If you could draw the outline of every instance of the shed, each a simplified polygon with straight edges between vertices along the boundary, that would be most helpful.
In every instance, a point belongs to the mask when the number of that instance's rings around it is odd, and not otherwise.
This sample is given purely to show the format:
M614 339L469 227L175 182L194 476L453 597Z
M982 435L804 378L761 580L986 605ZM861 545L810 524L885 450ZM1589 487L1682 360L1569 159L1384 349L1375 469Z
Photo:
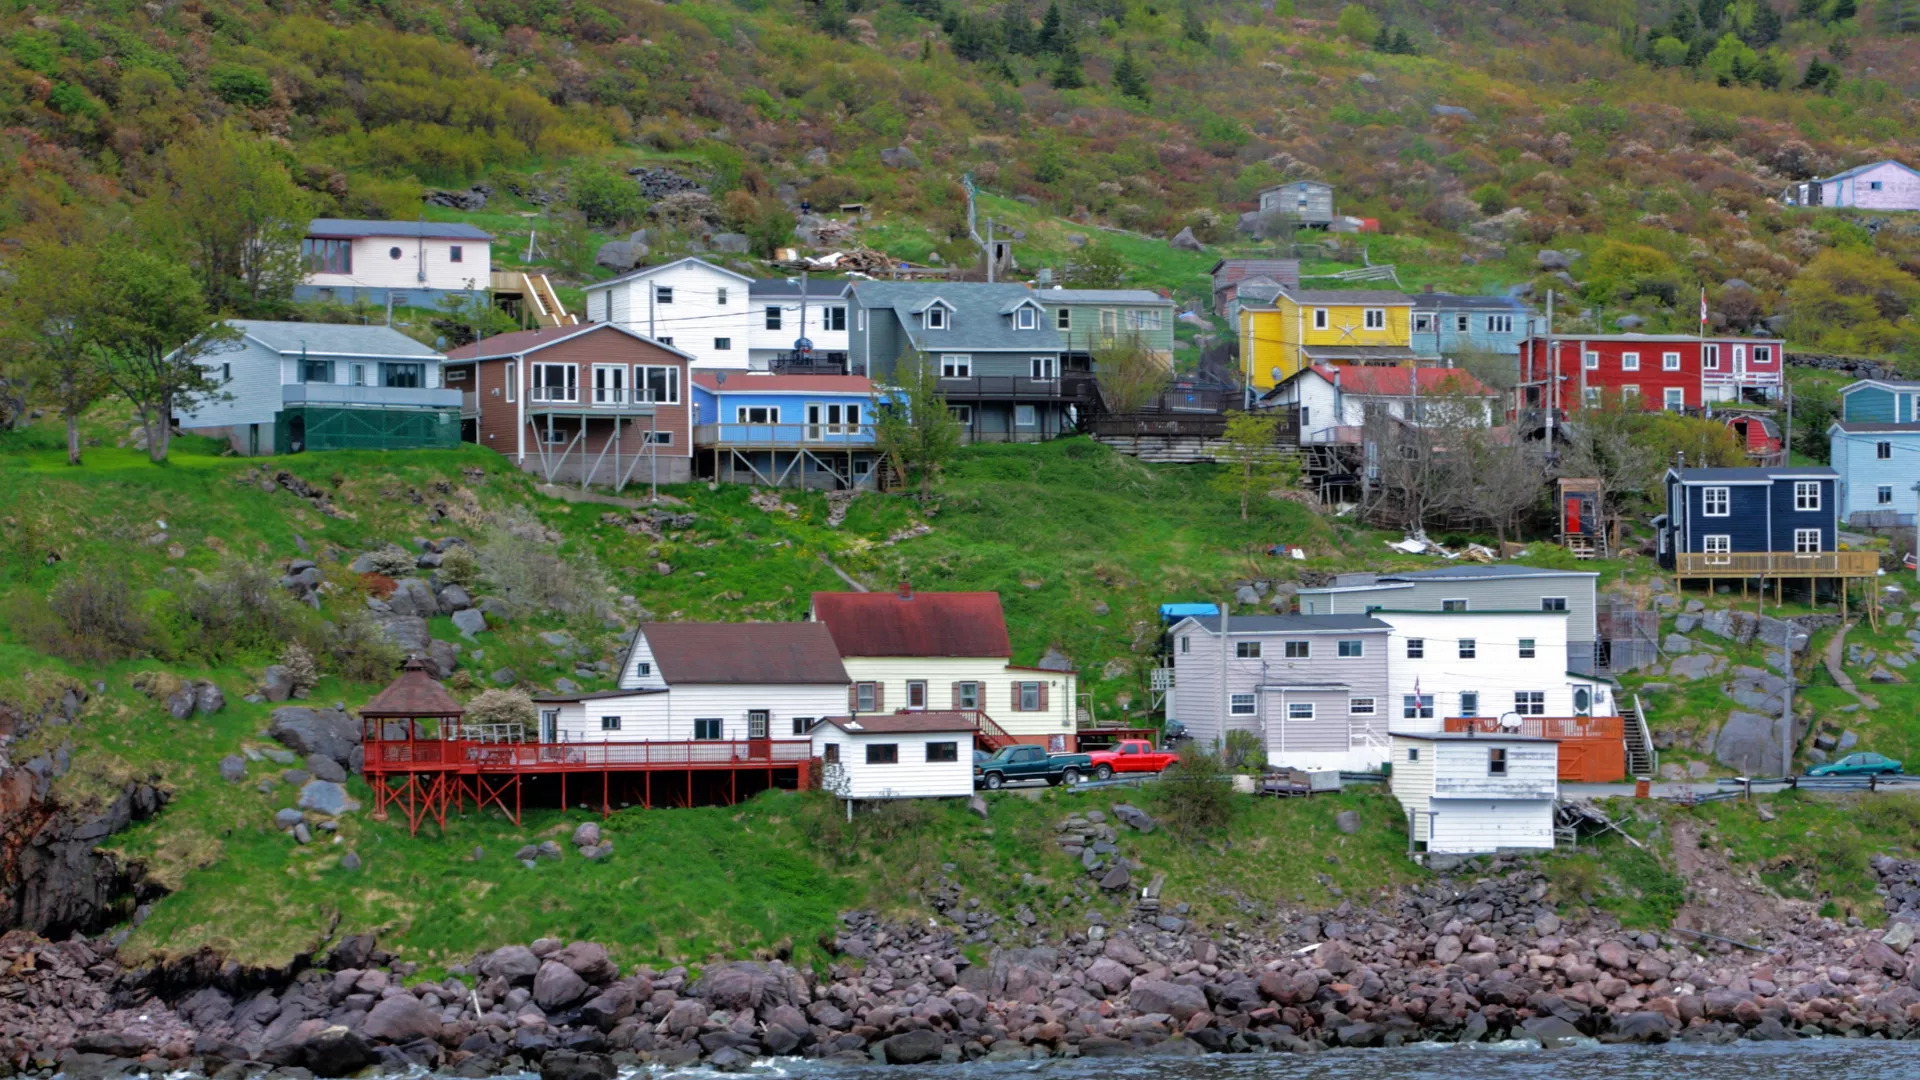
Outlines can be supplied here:
M846 799L878 799L960 797L972 794L973 737L979 726L975 713L944 711L825 718L812 729L813 756L821 762L823 788Z
M1409 817L1411 840L1429 853L1472 854L1500 851L1551 849L1554 845L1554 812L1557 796L1558 744L1549 739L1505 734L1480 734L1471 730L1464 733L1393 733L1391 789Z
M1320 181L1300 180L1264 189L1259 194L1260 210L1262 214L1285 214L1293 217L1305 226L1330 227L1334 219L1333 186Z

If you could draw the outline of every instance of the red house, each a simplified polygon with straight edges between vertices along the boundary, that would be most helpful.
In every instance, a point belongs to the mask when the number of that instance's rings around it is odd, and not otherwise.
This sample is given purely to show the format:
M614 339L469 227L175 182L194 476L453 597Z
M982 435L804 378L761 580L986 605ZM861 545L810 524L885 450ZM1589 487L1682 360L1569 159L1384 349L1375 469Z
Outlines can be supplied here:
M1617 334L1535 336L1522 343L1516 405L1521 410L1553 409L1563 416L1613 399L1638 400L1643 408L1678 411L1702 408L1711 403L1773 400L1780 395L1783 382L1784 342L1778 339L1712 336Z

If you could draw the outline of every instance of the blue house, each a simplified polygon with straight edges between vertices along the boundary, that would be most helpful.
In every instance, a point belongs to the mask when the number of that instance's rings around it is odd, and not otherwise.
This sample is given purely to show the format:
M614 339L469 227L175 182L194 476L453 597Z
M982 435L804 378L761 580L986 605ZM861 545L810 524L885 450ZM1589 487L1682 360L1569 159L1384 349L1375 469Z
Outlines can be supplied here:
M754 372L698 371L691 376L696 474L718 481L825 490L865 487L874 483L877 453L871 413L875 386L866 376L773 374Z
M1829 425L1830 461L1839 476L1839 513L1842 520L1859 527L1910 525L1914 524L1915 484L1920 481L1920 423L1861 422L1840 420Z
M1668 511L1656 518L1658 562L1665 569L1697 569L1712 577L1723 567L1728 575L1753 561L1732 559L1732 555L1766 553L1778 558L1760 561L1768 570L1754 569L1752 577L1793 574L1794 559L1837 551L1838 473L1828 466L1769 468L1671 468L1664 475ZM1809 569L1795 576L1814 576Z
M1424 292L1413 296L1414 303L1410 345L1420 357L1441 357L1467 353L1480 353L1518 356L1522 344L1534 329L1537 318L1525 303L1514 297L1465 295Z
M1839 392L1842 422L1900 423L1920 423L1920 381L1868 379L1855 382Z

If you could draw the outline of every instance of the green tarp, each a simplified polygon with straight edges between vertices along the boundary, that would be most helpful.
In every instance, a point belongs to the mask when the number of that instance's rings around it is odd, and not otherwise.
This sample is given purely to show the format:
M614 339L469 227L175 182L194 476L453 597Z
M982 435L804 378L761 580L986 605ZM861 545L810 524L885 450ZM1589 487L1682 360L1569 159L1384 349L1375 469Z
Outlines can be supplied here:
M460 417L457 409L385 409L326 407L306 407L283 410L275 420L275 448L280 454L309 450L454 448L460 441Z

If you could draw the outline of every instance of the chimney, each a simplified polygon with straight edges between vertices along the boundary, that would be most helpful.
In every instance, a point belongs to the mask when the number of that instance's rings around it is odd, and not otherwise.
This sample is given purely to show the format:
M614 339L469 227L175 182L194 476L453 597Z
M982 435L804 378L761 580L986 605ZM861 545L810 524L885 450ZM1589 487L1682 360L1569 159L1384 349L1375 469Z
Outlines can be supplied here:
M1676 467L1680 469L1685 469L1686 465L1685 453L1683 449L1677 452L1677 463Z
M1423 288L1423 292L1430 295L1436 293L1435 285L1431 283L1426 283Z
M907 600L911 599L913 594L910 581L903 579L898 584L897 594L900 599Z

